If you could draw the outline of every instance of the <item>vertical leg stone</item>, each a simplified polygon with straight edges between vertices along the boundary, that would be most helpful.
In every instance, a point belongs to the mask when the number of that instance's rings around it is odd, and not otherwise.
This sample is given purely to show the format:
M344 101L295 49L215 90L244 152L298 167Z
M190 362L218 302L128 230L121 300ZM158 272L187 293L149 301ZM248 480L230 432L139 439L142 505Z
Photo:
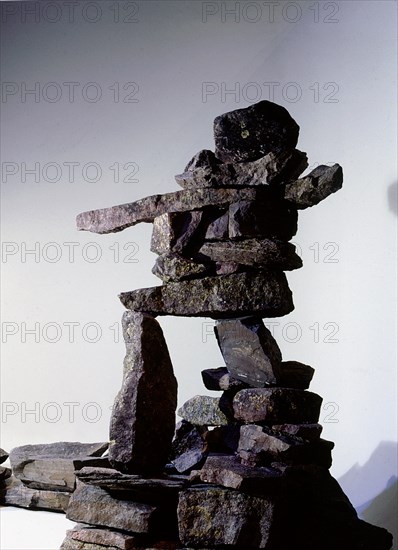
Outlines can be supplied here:
M124 373L122 387L115 400L111 418L109 458L113 467L125 473L146 474L160 471L167 461L175 428L175 413L177 402L177 384L167 346L159 323L150 315L128 311L123 316L122 323L127 352L124 361Z

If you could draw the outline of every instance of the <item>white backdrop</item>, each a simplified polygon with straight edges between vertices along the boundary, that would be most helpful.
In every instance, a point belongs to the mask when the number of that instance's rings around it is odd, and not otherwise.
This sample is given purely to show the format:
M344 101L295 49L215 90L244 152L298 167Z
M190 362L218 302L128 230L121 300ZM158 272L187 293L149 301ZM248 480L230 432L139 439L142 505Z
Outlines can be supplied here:
M397 476L396 274L396 3L392 1L288 2L251 2L147 1L139 2L81 2L74 7L64 2L2 2L2 289L1 446L7 449L17 445L65 440L95 441L107 439L111 404L121 382L124 349L119 324L123 311L117 293L161 283L150 271L156 256L149 251L151 226L144 224L113 235L102 236L75 231L75 215L82 211L133 201L147 195L178 190L173 175L180 173L193 154L204 148L213 149L212 122L216 115L267 98L285 106L301 127L298 149L308 152L310 165L339 162L344 170L344 188L316 207L299 213L299 232L294 239L304 260L304 268L288 275L296 308L289 316L272 320L274 333L285 358L310 364L317 370L311 389L323 396L324 437L335 442L333 473L340 481L354 504L362 511L381 493L367 517L390 528L395 508L386 505ZM223 364L209 319L166 318L160 318L178 379L180 404L196 393L206 393L199 371ZM2 509L2 549L53 548L60 543L66 520L34 537L29 529L29 543L17 536L12 518L27 517ZM46 525L54 515L35 514Z

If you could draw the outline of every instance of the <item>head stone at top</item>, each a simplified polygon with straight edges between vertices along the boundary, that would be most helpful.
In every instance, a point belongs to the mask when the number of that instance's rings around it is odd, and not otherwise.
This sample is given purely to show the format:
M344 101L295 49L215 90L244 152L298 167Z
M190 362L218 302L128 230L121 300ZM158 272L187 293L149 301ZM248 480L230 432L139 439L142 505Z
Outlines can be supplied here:
M258 159L273 151L280 151L288 149L294 149L298 141L299 127L284 107L268 101L262 101L248 107L228 112L217 117L214 121L215 155L220 160L225 163L234 162L245 162Z

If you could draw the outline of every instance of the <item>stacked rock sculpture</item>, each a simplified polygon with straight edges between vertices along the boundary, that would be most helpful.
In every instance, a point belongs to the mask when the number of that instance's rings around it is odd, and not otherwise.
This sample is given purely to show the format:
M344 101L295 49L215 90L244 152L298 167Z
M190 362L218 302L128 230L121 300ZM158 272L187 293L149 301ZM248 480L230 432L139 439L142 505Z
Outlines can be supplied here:
M283 361L279 347L262 319L281 316L293 311L292 295L284 272L302 267L302 262L289 241L297 231L298 210L315 205L342 187L341 166L319 166L307 176L299 178L308 165L306 154L295 149L300 128L284 108L266 100L245 109L236 110L217 117L214 124L215 151L200 150L176 179L182 191L144 198L133 203L79 214L77 228L100 233L117 232L141 222L153 223L151 250L159 254L152 272L163 281L163 285L121 293L120 300L127 309L122 319L126 350L122 388L116 398L111 419L109 457L111 468L84 467L77 472L78 483L67 510L67 517L80 523L65 538L62 549L121 550L160 548L303 550L388 550L393 542L389 532L359 520L347 497L330 474L332 443L321 438L319 416L322 398L308 390L314 371L311 367L295 361ZM223 393L218 397L194 396L177 411L183 420L175 427L177 385L165 340L156 317L166 315L210 317L215 320L215 334L226 366L202 371L205 388Z

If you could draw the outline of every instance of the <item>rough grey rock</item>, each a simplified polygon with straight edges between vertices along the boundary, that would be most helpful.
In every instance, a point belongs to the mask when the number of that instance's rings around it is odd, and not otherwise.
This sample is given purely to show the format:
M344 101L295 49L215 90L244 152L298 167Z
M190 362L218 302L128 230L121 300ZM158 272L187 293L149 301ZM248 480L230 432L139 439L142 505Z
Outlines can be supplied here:
M206 430L198 426L195 426L190 423L183 420L176 427L176 432L172 444L171 460L177 471L181 473L190 471L190 470L199 468L203 461L206 455L206 446L203 437Z
M215 484L253 494L268 494L280 487L279 479L282 475L279 471L269 467L261 467L255 468L241 464L235 456L221 455L210 455L207 459L201 471L201 480L208 483Z
M266 328L261 318L254 317L239 319L232 319L217 321L214 328L217 340L228 370L232 377L246 383L250 386L261 387L278 382L282 356L280 350L270 331Z
M278 423L314 423L318 422L322 400L320 396L314 393L295 389L273 387L275 388L252 388L240 390L234 398L233 405L236 419L246 423L263 422L270 425Z
M164 283L202 277L215 272L215 264L211 265L189 260L176 253L171 252L158 256L152 271L152 273L161 279Z
M276 424L272 426L272 430L277 433L298 437L302 438L303 440L312 441L319 439L323 429L321 425L317 423L311 424Z
M82 459L74 460L73 464L75 471L80 470L85 467L92 467L111 468L108 456L102 457L91 457Z
M9 468L0 466L0 488L2 483L2 482L9 478L12 474L12 470Z
M1 464L6 461L9 456L9 455L6 451L1 448L0 449L0 464Z
M297 209L303 209L314 206L326 198L331 194L341 189L343 181L343 172L339 163L331 166L320 165L305 177L295 181L286 185L285 192L285 199L292 203Z
M17 447L11 450L10 455L10 462L14 475L22 481L27 486L33 489L39 489L64 491L68 492L73 491L75 484L74 461L91 457L100 457L108 449L108 442L96 443L62 442L48 444L30 445Z
M275 507L273 500L266 497L262 498L223 488L207 486L191 489L181 492L178 507L178 517L180 540L187 546L202 547L235 546L246 550L250 549L269 548L270 532L274 519Z
M257 159L266 155L270 152L282 151L288 149L293 149L297 144L299 132L299 126L284 107L269 101L261 101L246 108L240 109L225 113L217 117L214 121L215 154L217 158L224 162L245 162Z
M218 210L213 214L213 219L209 220L204 237L204 239L209 240L213 240L228 239L229 235L229 210Z
M196 426L220 426L228 424L228 420L219 407L219 398L198 395L191 398L179 409L177 414L186 421Z
M152 315L202 316L217 319L257 314L262 317L273 317L286 315L294 309L291 292L284 273L259 270L253 273L249 272L169 283L165 285L122 293L119 297L123 305L128 309L145 312Z
M134 533L148 533L151 527L151 522L156 514L156 507L150 505L127 500L123 500L112 497L107 491L99 487L86 484L77 480L76 489L72 495L67 511L67 518L73 521L123 530Z
M175 494L186 486L186 480L182 479L177 479L171 476L164 475L154 478L143 477L138 475L124 474L113 469L89 467L85 467L77 473L78 479L86 484L98 486L106 490L111 493L131 493L138 500L151 500L151 502L157 502L159 497L171 495Z
M315 371L312 367L296 361L286 361L281 363L279 383L278 385L293 388L305 390L309 387Z
M175 176L176 181L182 188L218 187L273 185L294 180L308 167L307 155L297 150L286 150L279 152L271 152L255 161L238 163L220 163L207 152L207 159L203 158L199 164L195 163L195 156L183 174Z
M36 509L47 510L55 512L65 512L68 506L71 493L57 490L58 491L33 489L24 485L20 480L13 476L6 480L5 484L0 491L0 503L6 505L32 509Z
M72 539L70 540L99 545L102 549L104 546L117 548L119 550L136 550L138 541L136 537L112 530L93 527L81 524L77 524L73 529L67 531L67 538Z
M302 267L302 261L295 251L295 247L292 243L267 239L259 239L254 238L238 241L204 242L198 252L205 260L211 260L217 262L234 262L250 266L266 267L272 269L280 269L284 271L296 269Z
M229 239L244 238L260 238L264 237L274 239L289 240L297 233L297 223L298 217L296 208L288 205L289 203L278 200L270 200L264 202L249 200L244 200L233 203L229 206Z
M177 383L162 330L158 322L147 314L129 312L125 312L122 321L124 338L126 343L126 355L124 361L124 373L122 387L115 400L111 418L110 433L109 461L113 467L123 472L138 474L155 472L161 470L167 461L175 428L175 412L177 404Z
M240 434L240 424L235 422L224 426L216 427L213 429L206 432L204 436L208 451L212 453L219 453L228 454L237 452Z
M164 254L172 251L181 253L189 251L195 242L197 242L204 211L198 210L190 212L175 212L165 213L155 218L153 222L153 228L151 240L150 250L158 254Z
M206 388L210 390L217 391L226 391L232 389L240 390L248 387L248 385L240 380L233 378L226 367L221 367L214 369L207 369L202 371L202 376L203 382Z
M142 222L149 223L153 222L155 218L165 213L184 212L203 209L204 207L214 205L218 206L225 205L242 200L255 200L269 196L268 190L259 188L244 188L240 189L228 188L215 189L209 188L202 189L185 190L164 194L149 196L133 202L102 209L84 212L78 215L76 221L78 229L103 234L122 231L126 228Z
M243 463L252 466L259 464L265 464L275 462L279 462L285 464L317 464L326 468L330 467L332 463L331 451L335 445L331 442L318 439L310 443L294 437L274 433L261 426L252 424L242 426L240 432L240 437L238 451L240 457Z

